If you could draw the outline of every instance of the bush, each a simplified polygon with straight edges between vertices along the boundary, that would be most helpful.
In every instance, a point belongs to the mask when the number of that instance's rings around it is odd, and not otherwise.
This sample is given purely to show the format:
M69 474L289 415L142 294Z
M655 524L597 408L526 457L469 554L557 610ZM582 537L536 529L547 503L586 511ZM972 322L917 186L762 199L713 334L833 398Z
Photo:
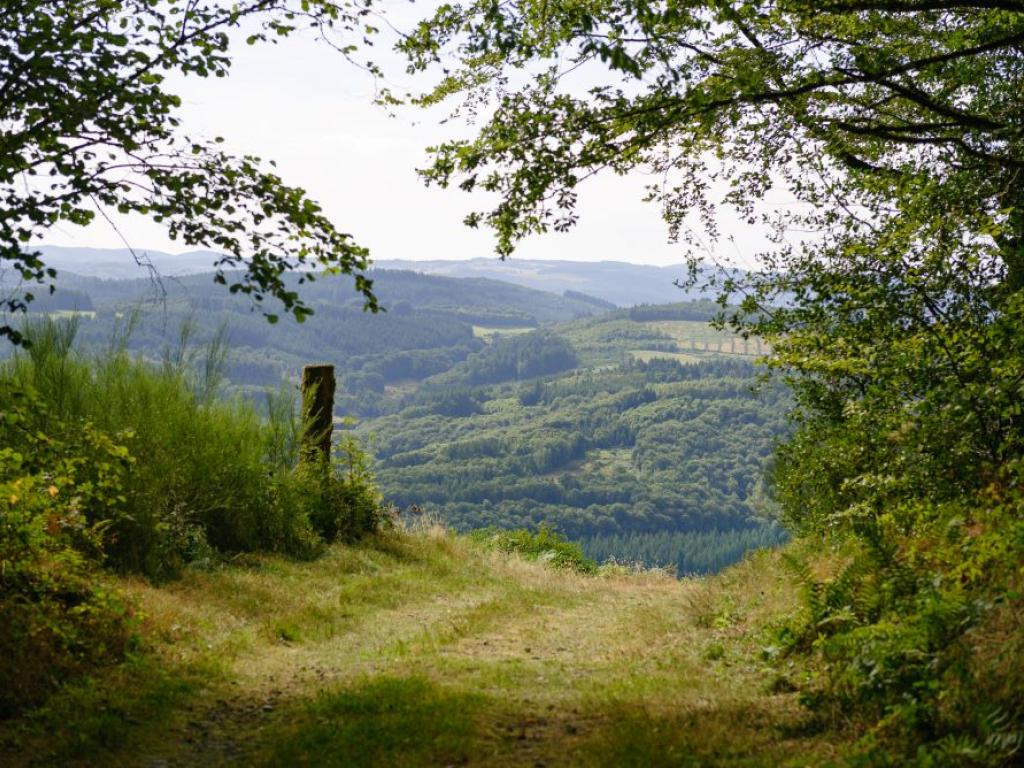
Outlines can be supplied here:
M102 558L102 539L107 520L89 520L84 509L117 509L124 501L122 490L130 460L127 450L86 422L73 430L54 430L68 434L66 439L41 434L32 428L32 421L45 411L45 405L29 393L11 393L0 415L0 504L0 658L0 718L40 701L62 680L94 666L121 658L134 638L134 623L129 605L105 584L96 567Z
M300 465L290 477L290 481L279 489L280 503L301 511L302 516L309 520L317 534L328 542L339 541L351 542L379 528L383 521L383 499L376 485L368 457L350 435L341 441L339 455L331 461L319 463L311 462Z
M245 403L216 400L216 347L201 362L179 350L157 366L128 356L122 345L93 360L72 354L75 323L46 321L30 326L25 333L32 346L0 367L0 594L0 656L15 663L0 664L0 717L41 701L60 680L121 658L134 639L131 607L105 584L101 564L158 578L172 577L184 564L208 562L219 553L266 549L305 557L316 552L324 540L353 539L381 525L381 501L366 456L351 438L343 441L339 459L330 465L297 464L302 425L296 421L294 397L271 398L266 419Z
M774 469L774 496L792 529L841 552L848 563L829 579L811 578L811 569L803 569L808 619L793 636L819 673L807 696L817 709L865 734L866 764L1018 765L1024 752L1024 706L1021 695L1024 624L1020 621L1024 554L1024 422L1020 403L1024 378L1024 290L998 287L998 271L984 278L978 255L924 245L914 234L909 241L844 245L841 260L812 273L805 296L761 326L773 345L773 365L785 371L798 403L795 434L777 453ZM881 279L877 265L892 255L901 266ZM949 243L970 241L954 226ZM859 256L833 272L833 267L854 252ZM921 257L912 269L905 260Z
M551 563L555 567L588 574L597 573L597 563L584 555L582 548L578 543L568 541L547 525L542 524L535 533L526 529L505 530L490 528L479 529L471 534L471 538L501 552L518 554L528 560L539 560Z
M265 417L250 402L218 400L218 373L224 354L223 337L216 338L202 355L188 348L188 328L183 330L180 348L165 352L163 362L155 364L127 355L123 338L104 354L88 358L74 353L75 322L45 320L25 330L32 347L15 355L0 372L5 391L35 390L47 408L31 419L32 428L49 436L87 422L109 434L117 434L134 460L132 472L122 478L123 501L115 508L100 507L83 509L90 523L105 522L104 542L109 564L118 570L140 572L157 579L174 577L185 564L207 561L218 553L262 550L307 557L318 549L317 528L330 540L373 529L376 497L367 461L350 442L343 448L343 472L317 473L297 468L300 427L295 418L295 397L272 397ZM0 408L4 408L6 395L0 391Z
M1003 505L979 498L965 504L930 505L922 502L902 508L900 517L919 521L913 531L900 533L894 518L878 520L878 530L845 543L846 564L826 580L817 579L806 562L791 560L806 590L806 613L798 623L785 629L785 644L792 650L813 651L819 662L819 675L803 697L813 710L837 723L855 724L866 733L863 743L870 764L892 761L923 765L1005 765L1024 752L1024 712L1019 695L1024 676L1019 657L1024 644L1020 563L1024 561L1024 524L1018 518L1022 500L1009 495Z

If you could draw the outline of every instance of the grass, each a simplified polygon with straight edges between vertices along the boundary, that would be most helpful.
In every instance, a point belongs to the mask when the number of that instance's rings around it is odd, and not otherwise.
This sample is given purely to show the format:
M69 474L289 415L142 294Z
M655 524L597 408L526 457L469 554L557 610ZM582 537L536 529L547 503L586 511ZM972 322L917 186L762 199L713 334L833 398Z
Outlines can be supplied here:
M578 543L569 541L543 523L536 532L525 529L512 530L495 528L478 529L469 534L472 539L489 547L508 554L514 553L527 560L548 562L553 567L572 570L582 573L595 574L599 566L595 561L585 556L582 548Z
M649 362L654 359L667 359L674 360L681 363L692 363L699 362L702 358L692 354L681 353L652 350L630 350L630 355L635 359L644 363Z
M752 339L745 341L729 331L720 331L713 328L705 321L669 320L667 321L649 321L641 324L667 336L676 342L681 350L709 351L724 354L759 356L768 353L768 347L759 339Z
M559 325L559 332L573 344L583 365L590 368L618 364L626 356L645 362L655 359L675 359L685 363L702 361L710 356L739 356L752 360L768 352L767 346L757 339L744 340L730 331L718 331L705 321L672 320L652 321L638 321L601 316L572 321Z
M520 335L536 330L536 327L492 327L473 325L472 330L474 336L489 342L498 337Z
M412 534L389 534L355 546L335 546L313 563L251 554L215 571L189 571L183 579L161 588L135 579L122 582L147 617L148 654L62 692L31 716L0 725L0 763L7 765L522 765L818 765L834 757L837 748L822 734L808 733L794 694L772 683L779 674L760 660L766 627L797 605L793 588L781 575L777 553L761 553L713 580L677 581L659 573L608 569L588 577L503 554L435 528Z
M304 708L293 724L282 729L268 748L269 763L275 765L310 765L354 768L397 764L456 763L468 761L475 728L474 712L486 703L485 697L472 693L456 693L423 677L382 677L369 676L337 691L321 694Z
M106 533L103 544L107 564L122 572L143 573L152 578L171 578L185 565L243 551L267 551L311 556L323 539L350 538L374 527L378 499L361 451L350 441L335 442L335 467L321 479L318 471L299 467L299 445L303 429L295 398L287 389L266 398L264 411L245 399L221 399L221 369L227 349L220 334L202 351L189 346L190 326L183 326L178 347L166 350L161 365L130 355L127 346L131 324L101 354L81 353L74 345L78 322L41 320L24 328L31 345L0 364L0 414L13 408L30 392L39 402L24 415L30 432L65 439L90 425L122 449L131 468L117 477L103 502L86 505L84 512L90 523L103 522ZM24 452L26 440L19 432L0 433ZM92 453L85 458L105 467Z
M151 364L126 352L127 336L112 340L108 351L94 356L80 353L74 345L78 324L72 320L59 322L46 320L25 327L33 346L0 365L0 409L10 408L14 392L36 392L46 412L33 413L32 429L55 437L90 423L128 451L133 465L120 482L121 506L106 505L86 510L91 523L108 515L112 526L105 547L111 565L161 578L172 574L185 561L201 557L209 546L228 552L261 548L294 552L306 545L306 522L295 518L293 508L272 505L272 485L291 469L296 432L289 403L280 409L280 417L266 421L252 405L241 401L226 402L218 399L219 369L226 347L213 343L201 355L187 344L188 328L183 328L180 347L167 351L162 365Z

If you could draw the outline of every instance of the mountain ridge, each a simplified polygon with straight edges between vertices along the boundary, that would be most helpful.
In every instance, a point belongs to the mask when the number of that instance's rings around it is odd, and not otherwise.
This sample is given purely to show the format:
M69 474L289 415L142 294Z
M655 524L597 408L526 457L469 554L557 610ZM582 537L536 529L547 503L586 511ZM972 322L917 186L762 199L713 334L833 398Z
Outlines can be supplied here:
M586 261L568 259L548 260L514 258L502 261L496 258L479 257L465 260L453 259L382 259L374 261L371 271L411 271L428 275L455 278L486 278L553 293L579 292L621 307L643 304L676 302L700 298L701 292L695 289L682 289L675 284L687 276L688 268L685 264L661 266L614 260ZM32 248L40 253L46 263L62 272L107 279L135 279L149 277L153 270L165 277L185 277L213 271L220 254L206 250L187 251L177 254L151 249L116 249L86 248L40 245Z

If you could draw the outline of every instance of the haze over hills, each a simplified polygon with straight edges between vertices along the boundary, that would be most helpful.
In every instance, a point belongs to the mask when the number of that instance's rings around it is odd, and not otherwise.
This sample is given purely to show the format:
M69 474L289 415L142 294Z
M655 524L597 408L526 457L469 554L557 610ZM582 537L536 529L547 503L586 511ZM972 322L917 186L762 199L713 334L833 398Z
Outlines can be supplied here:
M476 258L468 260L437 260L383 259L374 262L374 270L408 270L430 275L458 278L486 278L560 294L569 291L580 292L625 307L646 303L656 304L682 301L700 297L700 291L679 289L674 282L686 278L687 268L682 264L664 267L615 261L590 262L567 260L534 260L513 258L503 261L496 258ZM198 250L176 254L137 248L134 253L144 264L138 263L129 249L104 249L37 246L47 264L61 271L108 279L144 278L149 275L148 263L163 276L176 277L210 272L218 255L211 251Z
M76 248L42 245L32 249L40 252L47 265L62 271L73 272L84 276L111 279L146 278L149 274L149 264L162 275L175 277L212 271L218 254L212 251L200 250L175 254L146 249L134 249L134 253L127 248L115 249Z
M615 261L588 262L568 260L534 260L513 258L503 261L493 258L479 258L467 260L381 260L374 263L378 269L404 269L430 274L454 277L484 277L518 284L537 289L561 293L568 290L577 291L609 301L621 307L644 303L652 304L677 302L700 297L700 291L681 289L674 284L687 276L687 267L681 264L664 267Z

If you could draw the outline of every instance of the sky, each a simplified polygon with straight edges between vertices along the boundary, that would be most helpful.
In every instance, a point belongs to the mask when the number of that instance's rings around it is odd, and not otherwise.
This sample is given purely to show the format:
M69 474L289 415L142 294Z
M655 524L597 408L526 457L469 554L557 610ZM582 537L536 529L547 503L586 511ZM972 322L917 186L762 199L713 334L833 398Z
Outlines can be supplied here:
M426 188L414 170L427 164L425 148L468 128L438 123L442 112L428 113L409 107L395 116L373 103L375 84L371 76L346 62L339 53L304 33L277 45L237 46L229 78L181 79L170 85L182 98L183 129L191 136L224 136L227 149L275 160L286 183L303 187L341 229L370 249L373 259L464 259L494 256L493 237L487 230L471 230L461 223L466 213L487 203L457 189ZM642 202L646 177L640 172L623 177L608 174L588 181L580 188L580 223L567 234L554 233L533 237L522 243L513 258L592 261L611 260L660 265L678 264L685 260L684 245L668 243L667 230L656 205ZM162 226L142 218L113 215L117 229L101 219L85 229L65 224L52 231L44 244L101 248L131 248L179 252L186 249L168 238ZM766 242L761 234L725 213L720 222L723 233L734 237L735 244L723 240L726 255L746 267ZM396 59L382 59L396 92L412 84ZM409 23L409 5L402 3L398 23ZM376 56L383 56L385 46L378 45Z

